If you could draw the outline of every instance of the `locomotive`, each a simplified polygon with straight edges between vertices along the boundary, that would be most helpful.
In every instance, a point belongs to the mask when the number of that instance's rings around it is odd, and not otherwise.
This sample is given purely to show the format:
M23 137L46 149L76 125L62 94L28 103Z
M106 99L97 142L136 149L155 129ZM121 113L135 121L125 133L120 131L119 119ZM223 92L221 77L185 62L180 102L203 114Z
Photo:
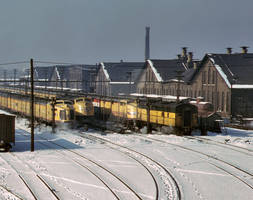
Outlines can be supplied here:
M144 98L121 98L117 99L116 97L113 98L99 97L93 99L94 104L95 108L95 113L96 117L105 121L109 120L114 121L119 121L123 124L129 128L136 127L140 129L148 125L150 129L161 131L165 133L174 133L179 135L190 134L193 129L197 128L198 124L198 112L197 107L187 102L182 101L178 102L173 101L167 102L160 99Z

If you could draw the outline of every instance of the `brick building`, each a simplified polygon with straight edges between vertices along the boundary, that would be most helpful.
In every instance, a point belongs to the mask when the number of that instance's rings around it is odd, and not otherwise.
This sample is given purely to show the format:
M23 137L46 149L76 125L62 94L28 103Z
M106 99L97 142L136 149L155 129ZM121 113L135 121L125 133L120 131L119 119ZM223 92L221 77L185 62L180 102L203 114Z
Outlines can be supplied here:
M118 63L100 63L99 66L99 70L96 79L96 94L108 96L110 95L114 96L132 93L136 93L136 81L139 76L142 72L144 68L144 63L142 62L124 62L122 61Z

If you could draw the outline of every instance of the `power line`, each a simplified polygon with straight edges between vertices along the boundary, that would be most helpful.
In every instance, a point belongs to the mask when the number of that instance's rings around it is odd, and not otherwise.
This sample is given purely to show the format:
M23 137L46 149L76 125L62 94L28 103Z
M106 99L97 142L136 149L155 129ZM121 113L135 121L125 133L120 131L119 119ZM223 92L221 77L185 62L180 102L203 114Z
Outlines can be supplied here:
M0 66L5 65L11 65L22 64L26 64L30 62L28 61L21 61L19 62L10 62L4 63L0 63Z
M84 64L70 63L59 62L47 61L42 61L34 60L34 63L47 64L54 64L58 65L56 64L61 65L84 65Z

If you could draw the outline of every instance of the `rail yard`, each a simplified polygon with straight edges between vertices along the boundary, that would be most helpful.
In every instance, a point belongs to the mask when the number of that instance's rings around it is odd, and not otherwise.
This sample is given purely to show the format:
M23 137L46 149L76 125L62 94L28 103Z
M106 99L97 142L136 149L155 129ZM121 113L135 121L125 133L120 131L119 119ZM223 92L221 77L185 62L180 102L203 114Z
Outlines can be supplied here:
M16 141L10 153L0 153L1 170L0 175L0 198L6 199L137 199L249 199L253 192L252 170L253 156L253 148L252 144L253 132L236 130L228 128L226 133L217 134L209 132L208 136L197 136L198 131L191 136L181 136L158 134L118 134L112 131L102 131L91 129L87 131L68 129L58 129L56 134L51 134L51 127L43 125L35 129L35 152L30 152L30 134L26 119L16 118ZM224 190L229 186L231 191Z

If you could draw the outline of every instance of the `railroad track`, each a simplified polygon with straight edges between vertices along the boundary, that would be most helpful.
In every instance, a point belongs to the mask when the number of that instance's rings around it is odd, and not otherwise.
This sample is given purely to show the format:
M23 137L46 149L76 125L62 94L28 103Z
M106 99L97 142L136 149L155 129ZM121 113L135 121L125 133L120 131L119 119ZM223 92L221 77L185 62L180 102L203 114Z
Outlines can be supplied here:
M123 153L129 155L134 158L138 160L143 160L140 162L144 162L149 166L153 166L153 168L157 169L162 173L160 174L165 174L169 176L169 179L168 177L164 178L167 179L162 181L166 182L169 181L170 183L170 188L164 188L171 192L168 193L167 199L176 199L180 200L182 198L182 194L179 186L177 182L170 172L162 165L150 157L134 150L129 148L99 137L93 135L87 134L85 136L81 134L79 134L79 136L87 139L95 141L99 141L105 144L105 143L113 145L122 149L120 150L114 147L110 147L112 148L122 152ZM160 199L161 198L158 192L156 195L156 199ZM155 190L159 191L158 188Z
M36 193L38 193L38 191L34 189L30 182L35 182L40 181L40 183L48 189L47 192L47 194L51 193L50 198L48 195L47 198L50 199L55 199L60 200L60 199L54 190L54 189L49 186L49 185L44 178L38 174L26 163L27 166L29 166L29 169L32 170L33 174L32 181L29 181L28 175L27 177L24 172L22 174L22 169L16 169L20 167L21 166L15 166L7 159L2 157L5 157L3 156L0 157L16 172L16 173L20 179L24 184L31 194L34 199L37 200L41 199L44 196L40 196ZM20 160L16 155L10 152L8 154L12 155L14 157L19 160ZM33 179L36 178L36 180ZM24 162L23 160L22 162ZM15 196L17 196L16 194ZM21 199L23 199L22 197Z
M158 142L171 145L172 146L177 147L184 150L191 152L207 157L212 160L217 161L226 165L237 170L238 172L242 173L240 176L233 173L223 167L220 166L209 161L206 161L210 164L223 171L232 176L241 182L246 185L250 188L253 189L253 183L249 183L248 180L250 180L253 176L253 174L234 165L226 161L213 156L196 150L186 147L176 144L165 141L158 139L152 138L142 135L136 135L139 137L144 137L144 138L149 140ZM245 178L250 178L248 179Z
M41 136L36 135L36 137L38 137L48 142L49 143L61 148L62 149L66 150L66 151L78 156L81 158L86 160L87 161L100 168L109 174L117 180L125 187L131 192L136 199L142 199L140 195L133 189L131 188L132 187L118 176L113 173L108 169L103 166L99 163L75 151L69 149L64 146L57 143ZM120 196L121 195L116 194L116 192L114 190L118 191L116 189L112 189L109 185L109 184L104 181L101 177L97 175L97 171L93 171L91 168L86 166L79 161L77 161L71 158L71 156L69 156L67 157L80 166L86 169L95 176L112 192L116 199L121 199ZM39 143L50 148L53 148L49 145L47 145L38 141L38 143ZM64 153L61 151L56 151L59 153L66 156L66 153ZM23 130L23 131L27 132L24 130ZM23 135L26 136L28 135Z
M207 138L196 136L184 136L184 138L191 139L195 140L202 141L208 144L214 144L221 147L233 150L234 151L239 152L246 155L253 156L253 150L251 149L246 148L231 144L227 142L222 142L214 140Z
M3 198L8 199L19 200L23 200L23 199L20 195L16 194L9 189L4 186L0 185L0 195L4 196L3 197ZM2 193L4 194L1 194Z

